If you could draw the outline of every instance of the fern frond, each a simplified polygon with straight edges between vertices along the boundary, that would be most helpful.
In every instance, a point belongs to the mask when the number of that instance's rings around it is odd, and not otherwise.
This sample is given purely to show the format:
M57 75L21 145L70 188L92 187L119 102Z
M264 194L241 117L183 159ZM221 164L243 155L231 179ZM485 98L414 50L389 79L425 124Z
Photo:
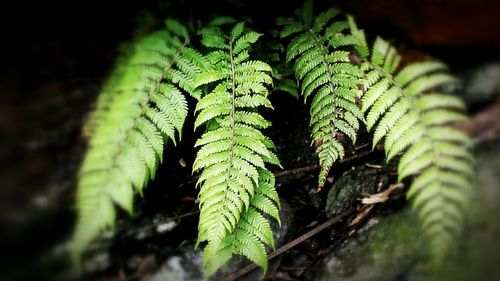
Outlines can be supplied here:
M248 54L251 46L259 38L260 34L248 30L243 23L236 23L228 33L223 29L224 25L211 26L201 30L203 46L216 50L207 55L211 66L198 76L194 82L195 88L207 84L210 91L201 98L196 107L195 128L207 124L207 130L195 144L199 149L193 165L193 171L201 171L197 184L201 186L199 194L200 212L198 243L207 242L204 251L204 275L211 275L235 254L243 255L266 269L267 263L265 245L274 245L271 227L261 213L265 213L279 220L278 213L278 198L274 188L274 176L266 168L266 163L279 165L279 161L272 151L273 145L269 138L265 137L260 130L268 127L270 123L257 111L258 107L271 107L266 86L272 83L270 66L262 61L251 60Z
M373 147L383 138L387 161L402 153L398 166L398 181L411 176L415 177L407 193L407 197L413 200L412 204L422 222L422 228L429 238L436 258L441 259L452 246L453 238L462 227L464 210L469 204L469 195L472 181L474 160L470 150L472 145L471 139L452 125L466 119L464 112L465 108L462 102L457 98L440 92L440 87L454 82L455 78L448 73L445 65L436 61L412 63L398 71L400 58L394 47L377 37L371 50L360 55L362 62L361 68L366 72L365 86L366 91L362 98L362 109L366 116L367 129L374 130ZM361 51L366 48L363 32L358 29L350 17L352 34L357 38Z
M355 41L352 36L344 32L348 27L347 20L339 15L339 11L335 9L329 9L321 13L313 20L312 1L306 1L304 9L296 14L302 17L280 21L284 26L281 33L282 38L294 35L287 47L287 62L294 62L295 77L300 81L301 92L304 98L304 103L311 99L310 110L310 117L311 135L321 167L317 187L322 188L331 167L335 161L344 157L345 152L342 135L346 135L354 144L359 127L359 122L364 120L363 115L356 103L356 99L362 94L357 85L363 73L350 58L350 53L354 48Z
M73 239L73 255L76 262L92 240L99 236L102 231L113 226L115 218L115 205L119 206L129 213L133 212L133 203L134 193L141 193L147 182L155 177L156 169L162 160L164 147L169 140L175 141L177 131L179 137L187 114L187 104L184 95L179 88L186 90L196 98L200 92L191 86L195 77L207 64L207 60L195 51L188 48L189 39L187 30L178 21L166 20L166 30L157 32L140 40L134 47L126 61L120 62L100 94L98 107L90 116L90 121L95 130L91 137L88 149L80 169L78 181L77 200L78 220ZM101 119L95 123L96 118Z

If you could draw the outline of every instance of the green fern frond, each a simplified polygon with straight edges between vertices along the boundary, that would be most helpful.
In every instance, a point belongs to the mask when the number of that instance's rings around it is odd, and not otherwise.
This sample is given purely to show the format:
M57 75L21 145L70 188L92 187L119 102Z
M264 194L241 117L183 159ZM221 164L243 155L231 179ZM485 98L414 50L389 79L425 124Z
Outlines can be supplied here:
M213 50L207 56L211 66L199 75L194 82L195 88L207 84L210 91L201 98L196 107L195 128L207 125L206 131L195 144L199 149L193 165L193 171L201 171L197 184L201 186L199 194L200 212L198 243L207 242L204 251L204 271L207 276L212 274L235 254L243 255L266 269L267 265L265 246L274 244L271 228L262 214L265 213L279 220L278 211L279 202L274 186L274 176L266 168L266 163L279 165L279 161L272 151L273 145L271 140L260 132L271 124L257 111L258 107L272 108L266 86L272 83L270 66L264 62L250 59L249 54L250 48L259 38L260 34L247 29L244 23L236 23L228 33L224 31L225 24L210 26L200 31L203 45Z
M455 82L455 78L448 73L445 65L436 61L412 63L398 71L400 58L394 47L377 37L370 52L359 55L362 62L361 68L367 73L364 85L366 91L362 98L362 109L366 116L367 129L374 131L373 147L383 139L387 161L402 153L398 166L398 181L411 176L415 177L407 193L407 197L413 200L412 204L421 219L423 229L431 241L431 248L438 262L452 246L453 238L461 229L463 222L463 211L469 204L469 195L472 183L474 159L470 151L472 144L471 139L452 125L465 120L465 106L458 98L442 93L439 89L448 84ZM349 19L353 36L358 40L359 50L366 50L366 45L363 33L355 25L353 20Z
M187 30L178 21L166 20L166 30L157 32L140 40L133 48L125 61L119 63L100 94L97 108L90 116L89 121L94 131L91 135L88 149L80 169L78 181L77 200L78 220L73 239L73 258L78 262L82 253L93 239L97 238L104 230L114 226L116 204L129 213L133 210L134 193L141 193L147 182L155 177L156 169L162 160L164 147L169 139L175 142L176 132L180 135L187 112L187 105L184 95L179 88L184 89L196 98L201 92L192 87L194 78L207 64L207 60L195 51L188 48L189 39Z
M311 136L319 159L321 169L318 181L319 188L323 187L330 169L334 162L344 157L345 152L342 135L346 135L354 144L359 127L359 122L364 120L363 115L356 103L356 99L362 94L357 85L363 74L355 62L351 62L350 55L356 42L350 34L345 33L349 26L345 17L339 16L340 12L335 9L327 9L312 20L312 1L306 1L304 9L296 14L303 17L290 19L282 19L277 23L284 25L280 36L285 37L293 36L288 45L286 60L294 63L295 76L300 83L301 92L305 103L311 96L310 115Z

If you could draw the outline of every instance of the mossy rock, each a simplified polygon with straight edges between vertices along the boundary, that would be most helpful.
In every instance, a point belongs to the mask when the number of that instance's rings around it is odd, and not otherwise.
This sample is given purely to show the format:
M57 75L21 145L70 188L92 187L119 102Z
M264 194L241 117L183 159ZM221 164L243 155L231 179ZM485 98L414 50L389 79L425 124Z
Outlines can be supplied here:
M387 173L378 171L378 169L370 168L365 166L361 166L348 171L339 179L334 183L328 194L326 206L325 210L328 217L333 217L347 210L351 206L356 203L357 200L368 195L380 192L383 188L387 188L389 179Z
M421 239L418 221L410 210L405 209L385 217L376 217L371 219L338 249L323 260L315 272L310 274L311 280L349 280L353 281L394 280L420 280L424 268L419 265L424 263L428 256L425 250L425 240Z

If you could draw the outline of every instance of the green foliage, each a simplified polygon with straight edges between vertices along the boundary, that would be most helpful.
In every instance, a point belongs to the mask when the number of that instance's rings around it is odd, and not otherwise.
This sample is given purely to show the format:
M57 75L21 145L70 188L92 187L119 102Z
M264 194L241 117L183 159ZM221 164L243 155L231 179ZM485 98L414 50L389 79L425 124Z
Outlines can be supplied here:
M272 83L270 66L264 62L250 59L250 48L262 34L247 30L243 21L235 24L229 32L225 32L222 26L212 25L201 30L201 43L212 51L206 55L211 65L194 81L197 87L207 84L209 89L197 104L195 127L206 125L207 129L194 146L200 147L193 165L193 171L201 171L197 185L201 185L199 196L200 204L200 214L198 243L207 242L204 252L205 275L210 275L231 258L233 253L245 256L265 269L267 268L267 262L265 245L274 246L273 234L269 224L263 213L270 215L279 221L278 207L279 199L274 188L274 175L266 169L265 163L279 165L279 161L272 151L274 144L260 131L272 125L257 112L258 107L272 108L266 86Z
M286 61L289 63L293 61L294 74L300 82L301 93L305 103L311 96L310 111L310 121L312 142L318 155L321 168L318 181L319 188L323 187L330 169L335 161L345 156L344 141L346 135L354 144L360 124L364 119L363 114L356 104L356 100L362 93L358 86L358 82L364 73L350 59L350 51L354 49L354 41L351 35L345 32L349 27L345 15L340 15L340 11L335 9L329 9L323 12L313 19L312 10L312 1L307 1L303 10L296 13L299 18L280 19L277 23L284 26L281 32L281 37L292 37L287 48Z
M206 67L207 62L199 53L187 47L190 39L186 30L178 21L166 20L166 30L153 33L137 42L119 61L99 96L96 108L90 115L84 130L85 135L90 138L89 147L79 171L77 198L78 220L74 235L73 256L77 262L90 242L106 229L112 227L116 216L115 204L130 213L133 209L133 201L134 193L140 193L150 179L154 178L157 167L162 160L164 147L169 139L175 142L176 132L180 135L187 113L187 104L182 89L194 96L199 96L200 92L192 87L194 76Z
M275 189L274 176L267 167L271 164L279 166L273 142L262 133L272 125L258 110L262 108L274 109L268 97L271 90L285 91L297 96L299 91L309 108L311 136L321 167L317 186L323 187L332 165L344 156L347 145L355 143L361 124L373 133L373 147L383 140L387 161L399 157L398 180L412 182L407 194L420 218L438 260L450 249L453 237L461 228L473 175L473 158L470 138L455 128L454 124L465 120L465 108L460 100L444 93L444 86L455 81L442 63L431 61L400 66L400 57L393 46L378 37L370 48L363 31L357 28L352 18L335 9L329 9L316 16L313 12L313 1L306 1L303 9L297 11L293 17L279 19L280 32L272 31L269 42L256 45L262 34L250 30L244 22L237 22L231 17L218 17L200 31L200 52L193 49L188 31L177 21L167 19L165 30L153 33L126 47L99 95L95 110L90 114L83 131L90 144L80 170L77 195L78 221L74 236L73 254L76 262L92 240L114 224L117 205L129 213L133 212L133 199L155 175L156 169L161 162L166 144L180 136L188 111L185 92L197 100L194 127L205 129L195 145L198 149L192 172L198 172L200 215L198 230L198 244L204 245L204 273L209 277L235 254L246 257L266 270L267 266L266 250L274 247L273 235L267 216L279 220L279 198Z
M366 125L369 130L374 130L373 148L383 139L387 161L402 153L398 166L398 177L399 181L411 176L415 176L406 197L413 200L412 204L421 219L423 229L432 243L430 248L439 261L452 246L453 236L461 230L463 222L463 212L469 205L468 195L472 185L474 159L470 151L472 144L471 139L453 125L465 120L465 105L457 98L443 93L444 86L455 82L455 78L449 74L445 65L437 61L418 62L407 65L398 71L400 58L394 47L377 37L369 53L363 32L357 28L350 18L351 32L358 42L362 62L361 67L366 76L363 84L366 91L362 99L362 109L366 116Z
M280 32L276 29L271 29L268 36L264 35L263 39L259 40L261 44L256 47L255 54L258 59L269 63L272 69L273 86L273 92L282 92L287 93L297 99L299 98L299 90L297 82L293 76L294 70L286 63L285 58L286 55L284 51L285 47L280 37Z

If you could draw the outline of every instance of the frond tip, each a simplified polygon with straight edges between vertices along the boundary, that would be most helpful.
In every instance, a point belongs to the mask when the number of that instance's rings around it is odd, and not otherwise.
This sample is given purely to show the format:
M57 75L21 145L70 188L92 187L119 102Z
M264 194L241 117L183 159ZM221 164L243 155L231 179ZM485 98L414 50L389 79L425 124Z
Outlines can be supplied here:
M243 23L236 23L229 32L224 31L223 25L211 26L201 30L203 44L214 51L206 55L212 65L193 82L198 87L206 84L210 90L202 96L195 109L196 114L195 128L203 125L207 127L206 131L196 143L199 148L192 170L201 172L197 185L202 186L199 193L200 207L200 217L198 229L198 243L207 242L204 251L204 274L209 277L235 254L243 255L262 267L267 269L266 246L274 246L274 239L269 223L262 214L267 214L279 220L278 208L279 200L274 187L274 176L266 169L266 163L279 165L279 161L272 150L274 143L259 130L269 127L270 123L256 110L260 107L272 108L266 86L273 82L270 76L271 68L264 62L250 59L249 49L261 35L248 30Z

